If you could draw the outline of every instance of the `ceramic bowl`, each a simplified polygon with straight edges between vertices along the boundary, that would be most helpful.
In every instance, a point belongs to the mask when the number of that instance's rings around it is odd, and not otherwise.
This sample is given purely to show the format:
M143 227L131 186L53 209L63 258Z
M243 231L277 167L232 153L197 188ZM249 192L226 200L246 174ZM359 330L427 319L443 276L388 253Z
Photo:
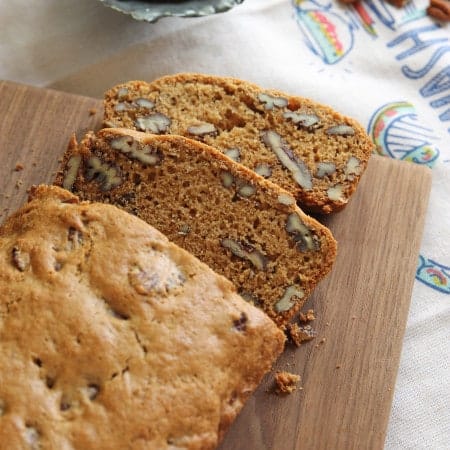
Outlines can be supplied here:
M143 21L154 22L161 18L170 16L183 17L193 17L204 16L227 11L236 5L240 4L245 0L192 0L178 1L174 0L170 1L120 0L100 0L105 5L123 13L131 15L134 19Z

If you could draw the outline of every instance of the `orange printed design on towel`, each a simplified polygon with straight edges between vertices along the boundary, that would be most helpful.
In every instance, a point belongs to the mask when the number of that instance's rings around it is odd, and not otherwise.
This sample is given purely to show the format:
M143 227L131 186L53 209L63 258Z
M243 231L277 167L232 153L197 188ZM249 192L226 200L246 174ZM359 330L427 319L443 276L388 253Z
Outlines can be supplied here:
M425 257L421 255L419 257L419 266L416 272L416 279L421 282L434 289L446 294L450 294L450 267L445 266Z

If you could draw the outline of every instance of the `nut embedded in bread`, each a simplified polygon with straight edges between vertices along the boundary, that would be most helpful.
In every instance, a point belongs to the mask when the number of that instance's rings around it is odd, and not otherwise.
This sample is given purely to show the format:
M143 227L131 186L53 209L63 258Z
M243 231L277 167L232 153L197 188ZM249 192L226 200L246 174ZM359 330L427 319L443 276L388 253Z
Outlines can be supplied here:
M179 136L157 136L126 129L104 129L95 134L89 132L78 148L73 142L64 156L62 168L56 179L56 184L71 190L84 199L115 204L143 219L234 283L243 297L262 308L280 325L287 323L301 307L316 285L331 269L336 253L336 243L329 230L314 219L306 215L296 206L294 198L286 191L232 160L210 146Z
M373 147L371 140L361 125L354 120L309 99L289 95L280 91L265 89L241 80L197 74L178 74L163 77L150 83L142 81L131 81L114 87L105 93L105 125L109 127L123 127L151 133L182 135L208 144L235 158L239 162L289 191L307 212L328 213L342 209L347 203L365 169Z
M0 449L43 449L121 450L129 448L162 449L214 449L235 416L283 348L284 335L263 312L240 299L230 282L220 276L144 222L110 205L82 203L72 194L57 187L41 186L33 189L31 200L0 227Z

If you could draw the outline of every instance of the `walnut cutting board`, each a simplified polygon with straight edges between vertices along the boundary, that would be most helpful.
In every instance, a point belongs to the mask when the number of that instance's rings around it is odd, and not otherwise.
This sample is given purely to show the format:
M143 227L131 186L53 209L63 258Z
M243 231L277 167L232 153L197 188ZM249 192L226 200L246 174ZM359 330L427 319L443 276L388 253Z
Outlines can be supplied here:
M318 333L317 338L299 348L289 347L276 365L276 369L285 370L302 375L302 388L286 398L273 394L273 374L267 375L259 389L251 398L225 438L220 450L379 449L383 447L412 288L431 181L430 169L379 157L373 157L356 193L344 211L325 220L339 243L339 254L332 272L318 287L308 303L308 307L314 308L317 319L313 324ZM88 129L99 128L103 108L100 100L0 81L0 222L25 201L27 188L33 184L51 182L61 156L73 131L80 136Z

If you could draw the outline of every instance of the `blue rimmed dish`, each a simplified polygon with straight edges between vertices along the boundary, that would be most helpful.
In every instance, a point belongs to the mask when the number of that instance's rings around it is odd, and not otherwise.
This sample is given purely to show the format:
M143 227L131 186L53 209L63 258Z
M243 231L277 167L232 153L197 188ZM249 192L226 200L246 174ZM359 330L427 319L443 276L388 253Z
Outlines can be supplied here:
M123 13L131 15L134 19L143 21L154 22L161 18L170 16L183 17L194 17L205 16L227 11L245 0L209 0L161 1L117 0L100 0L105 5Z

